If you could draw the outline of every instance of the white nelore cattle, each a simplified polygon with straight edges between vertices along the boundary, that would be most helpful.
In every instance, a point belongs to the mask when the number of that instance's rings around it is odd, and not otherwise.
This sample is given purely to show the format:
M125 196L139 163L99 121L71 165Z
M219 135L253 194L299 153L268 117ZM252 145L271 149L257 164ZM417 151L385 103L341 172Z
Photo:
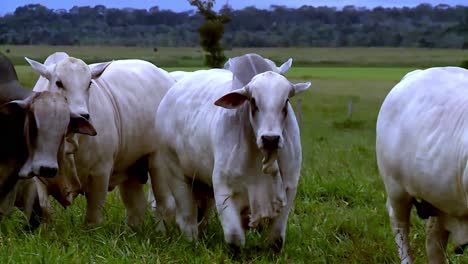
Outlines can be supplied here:
M231 59L230 71L221 69L203 70L197 71L183 78L174 85L163 99L157 111L158 166L154 166L159 173L151 173L153 188L159 210L166 215L175 208L168 208L175 201L176 222L190 240L198 237L197 220L205 216L198 216L197 205L200 209L212 203L213 193L217 211L221 221L226 242L236 248L245 244L245 226L256 227L264 218L272 219L269 237L275 249L281 249L284 243L287 219L295 197L301 166L301 148L298 124L288 99L308 88L310 83L292 84L283 76L273 71L271 65L258 55L250 55ZM243 77L235 74L240 71L238 67L242 67ZM170 191L165 190L157 186L168 186ZM243 84L232 80L248 80ZM211 187L212 191L196 186Z
M143 186L147 179L148 167L147 158L153 154L156 148L155 137L155 114L160 101L174 82L167 72L158 68L149 62L138 60L120 60L112 62L98 78L93 80L89 89L83 90L86 100L82 103L88 106L90 118L97 133L95 137L75 135L73 140L67 140L64 155L73 156L64 164L59 164L59 175L52 179L43 179L47 186L49 193L65 206L70 204L75 196L79 193L85 193L87 201L86 223L97 224L102 221L101 210L104 205L106 194L116 186L120 186L120 193L127 210L128 224L133 225L142 222L147 202L144 195ZM81 88L63 83L64 91ZM91 72L101 64L90 65ZM69 91L72 96L77 91Z
M236 71L235 74L237 76L246 76L247 78L251 77L252 65L258 64L258 62L254 63L254 61L259 59L258 55L253 53L242 55L242 59L235 59L233 60L229 59L224 65L224 69L229 70ZM290 58L284 63L278 67L275 62L266 58L262 58L269 66L272 71L279 73L283 75L287 73L292 64L292 59ZM174 78L176 82L181 80L183 78L188 76L194 73L187 71L173 71L168 73ZM152 209L156 209L156 201L152 192L151 182L149 182L150 189L148 193L148 199L152 207ZM260 64L265 67L264 63ZM248 83L249 79L244 82ZM244 65L248 63L250 65ZM241 72L245 70L247 72ZM242 63L243 65L238 64Z
M406 75L390 92L384 101L378 116L376 131L376 147L378 167L383 178L388 196L387 203L391 224L402 263L412 263L409 238L410 213L413 203L417 205L425 204L426 209L433 209L426 213L426 217L431 216L426 225L426 247L429 263L443 263L449 234L458 249L468 242L468 92L468 70L456 67L441 67L414 71ZM424 203L417 202L420 198Z

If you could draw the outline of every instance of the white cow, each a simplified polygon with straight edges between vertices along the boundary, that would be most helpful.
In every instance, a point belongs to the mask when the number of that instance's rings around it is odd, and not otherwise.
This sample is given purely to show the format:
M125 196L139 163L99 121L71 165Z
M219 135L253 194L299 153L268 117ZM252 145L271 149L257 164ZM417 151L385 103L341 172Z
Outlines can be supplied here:
M426 207L418 210L426 209L426 217L431 216L426 226L426 247L429 263L443 263L449 233L458 249L468 242L468 140L468 70L455 67L442 67L410 72L392 89L384 101L378 116L376 131L376 150L378 166L384 181L388 196L387 203L391 224L402 263L412 263L409 238L410 211L413 204ZM415 202L420 199L423 203Z
M158 68L149 62L138 60L121 60L112 62L98 78L93 80L90 88L79 91L69 91L68 97L81 93L80 97L86 98L84 105L88 106L90 118L97 133L95 137L75 135L73 140L68 139L62 155L68 155L72 157L64 164L59 164L59 175L54 178L42 179L47 185L49 193L65 206L69 205L77 194L84 193L87 199L86 223L97 224L102 221L101 210L104 205L106 194L116 186L120 186L121 195L127 210L128 224L133 225L140 223L143 219L147 202L144 195L143 186L147 178L148 165L147 160L149 156L153 155L156 148L155 137L155 113L160 101L174 82L167 72ZM102 64L90 65L91 72ZM66 88L61 91L66 92Z
M236 71L235 74L237 76L246 76L251 78L251 75L252 67L248 65L246 66L245 64L255 65L254 61L259 59L258 55L254 53L250 53L242 56L242 60L235 59L231 60L231 57L224 65L224 69L229 70ZM284 75L287 73L292 64L292 58L290 58L284 63L278 67L275 62L267 58L263 58L269 65L271 70ZM168 73L175 79L176 83L177 82L193 73L194 72L182 71L173 71ZM148 199L150 203L153 210L156 210L156 201L152 192L152 186L150 181L149 186ZM240 65L239 63L243 63L245 65ZM240 72L244 70L247 72ZM244 81L247 83L249 80ZM262 63L263 67L265 65Z
M287 218L295 197L301 166L301 148L298 124L288 99L308 88L310 83L292 84L283 76L273 71L272 66L257 54L252 58L244 56L231 59L231 71L218 69L196 71L175 84L163 99L157 112L158 166L152 166L159 171L151 174L154 192L159 209L164 214L169 214L175 208L167 208L175 201L176 222L190 240L198 237L197 219L197 206L206 209L214 195L217 212L220 217L226 242L235 248L245 245L245 226L255 227L265 218L272 219L269 238L274 248L280 250L284 244ZM237 76L238 67L242 67L242 73L249 75ZM210 187L213 193L197 186ZM248 80L247 84L232 80ZM157 186L168 186L170 191L161 188Z

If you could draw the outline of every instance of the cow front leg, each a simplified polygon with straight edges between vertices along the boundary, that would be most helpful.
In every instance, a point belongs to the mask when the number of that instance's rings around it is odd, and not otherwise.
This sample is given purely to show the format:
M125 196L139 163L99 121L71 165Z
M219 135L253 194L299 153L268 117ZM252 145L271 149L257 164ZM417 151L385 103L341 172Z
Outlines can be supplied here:
M446 249L448 241L449 233L443 226L439 217L430 217L426 223L426 248L428 263L433 264L438 264L445 263L445 257Z
M104 206L106 197L108 190L109 179L110 173L110 169L109 172L105 174L97 174L89 176L90 181L89 186L85 194L86 195L87 205L85 221L87 225L99 225L102 221L102 210Z
M298 188L286 188L286 197L287 201L286 205L281 210L279 215L275 218L274 218L269 231L268 239L271 243L272 249L276 252L280 252L283 247L285 242L287 222L289 213L293 204L296 194Z
M144 221L144 217L146 209L147 202L143 188L143 184L140 183L136 178L129 176L129 178L119 186L120 190L121 197L125 206L126 210L127 218L127 224L131 226L136 226L140 224Z
M242 207L242 198L239 193L237 193L225 183L221 175L215 173L213 176L213 186L216 208L220 219L224 234L224 238L226 242L235 252L239 251L241 247L245 245L245 232L242 226L241 211Z

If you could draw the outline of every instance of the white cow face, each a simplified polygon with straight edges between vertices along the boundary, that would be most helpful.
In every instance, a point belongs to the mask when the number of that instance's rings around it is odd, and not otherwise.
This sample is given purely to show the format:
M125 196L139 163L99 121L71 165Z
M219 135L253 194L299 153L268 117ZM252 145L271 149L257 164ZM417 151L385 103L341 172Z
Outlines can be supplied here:
M75 115L68 110L67 102L64 96L56 92L43 91L35 94L23 100L12 101L4 105L0 109L4 114L25 116L24 133L28 151L28 157L26 162L20 170L19 175L22 178L30 178L34 176L55 177L58 171L58 159L61 155L60 151L67 133L78 133L90 135L96 135L95 129L87 120L80 116Z
M289 98L305 90L310 86L310 82L304 83L292 84L283 76L278 73L269 71L255 76L245 87L233 91L223 96L215 102L216 105L227 108L235 108L240 106L245 102L249 102L249 119L255 135L258 148L267 152L272 152L283 147L283 131L286 118L291 110L289 103Z
M102 63L95 65L92 69L80 59L69 57L56 64L48 65L47 66L33 60L26 58L32 67L34 69L40 73L40 75L47 79L49 83L48 91L59 92L67 98L69 106L71 112L88 120L90 117L88 107L89 89L91 85L91 80L99 77L111 62Z

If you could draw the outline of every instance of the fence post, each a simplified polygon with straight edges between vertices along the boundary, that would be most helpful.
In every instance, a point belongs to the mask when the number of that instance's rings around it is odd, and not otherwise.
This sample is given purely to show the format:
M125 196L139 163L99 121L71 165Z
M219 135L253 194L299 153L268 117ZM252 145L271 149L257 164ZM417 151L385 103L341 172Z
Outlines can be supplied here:
M348 104L348 111L347 118L350 119L351 119L353 110L353 105L352 100L350 97Z

